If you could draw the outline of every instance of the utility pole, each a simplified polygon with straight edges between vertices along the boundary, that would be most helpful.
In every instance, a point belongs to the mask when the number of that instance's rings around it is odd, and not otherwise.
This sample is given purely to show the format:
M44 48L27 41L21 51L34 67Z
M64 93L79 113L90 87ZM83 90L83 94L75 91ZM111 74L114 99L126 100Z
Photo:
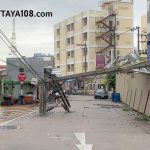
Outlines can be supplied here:
M86 58L87 54L87 46L85 41L84 47L84 51L83 49L84 55L84 59L85 57L84 64L84 71L87 72L87 62Z
M135 27L137 28L137 35L138 43L137 44L138 54L140 54L140 27L139 26Z
M86 42L83 44L77 44L77 46L82 46L82 51L84 55L84 72L87 72L87 46Z
M44 79L42 79L40 86L40 95L39 99L40 97L39 104L39 112L43 114L46 114L46 100L48 93L47 95L48 89L48 85L47 87L48 83L46 83L47 76L51 73L49 69L50 68L44 68Z
M138 26L131 28L131 32L136 31L134 30L138 30L137 33L137 45L138 55L140 52L140 41L141 43L140 38L140 27Z
M114 15L115 19L114 31L113 35L114 33L114 59L113 57L114 61L116 57L116 23L117 21L116 14L114 14L115 16Z
M42 80L40 86L40 91L39 104L39 113L45 114L46 112L46 96L45 95L46 91L45 82L46 81Z
M140 52L140 56L142 54L146 55L147 54L147 48L146 48L147 47L147 34L145 33L140 34L141 41L140 42L142 44L141 50L139 51ZM144 49L142 49L144 47ZM145 46L145 47L144 46Z

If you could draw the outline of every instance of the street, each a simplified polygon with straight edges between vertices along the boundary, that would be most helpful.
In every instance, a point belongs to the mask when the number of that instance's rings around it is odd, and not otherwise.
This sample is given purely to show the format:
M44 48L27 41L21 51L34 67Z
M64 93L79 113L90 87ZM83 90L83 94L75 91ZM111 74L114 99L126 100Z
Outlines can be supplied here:
M50 112L45 115L39 115L39 113L35 111L35 112L23 117L9 122L3 126L1 126L0 133L0 150L149 150L150 146L150 123L140 120L136 112L130 111L123 111L123 104L113 103L109 100L94 100L93 96L85 96L75 95L69 97L71 105L71 113L64 112L63 108L59 107Z
M38 107L34 105L15 105L10 107L5 106L7 107L2 106L4 107L0 107L0 126L2 126L3 124L7 124L5 123L12 121L10 120L14 120L28 114L32 113L34 111L38 110Z

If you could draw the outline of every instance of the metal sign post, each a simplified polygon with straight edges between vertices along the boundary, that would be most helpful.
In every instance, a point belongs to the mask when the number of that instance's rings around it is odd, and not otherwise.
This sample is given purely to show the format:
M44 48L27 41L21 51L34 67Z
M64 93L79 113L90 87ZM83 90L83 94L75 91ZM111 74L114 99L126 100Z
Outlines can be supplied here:
M18 80L20 81L21 89L21 96L23 96L23 84L26 79L26 75L22 72L21 71L18 75Z
M23 81L20 81L21 87L21 96L23 96Z

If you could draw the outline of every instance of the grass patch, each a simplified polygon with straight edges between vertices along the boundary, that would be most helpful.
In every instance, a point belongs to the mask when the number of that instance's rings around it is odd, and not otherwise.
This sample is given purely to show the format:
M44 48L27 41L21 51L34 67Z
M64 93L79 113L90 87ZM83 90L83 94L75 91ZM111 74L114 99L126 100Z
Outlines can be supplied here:
M135 118L137 121L150 121L150 116L142 115L140 115Z
M124 107L123 105L123 111L131 111L132 110L129 106L125 105Z

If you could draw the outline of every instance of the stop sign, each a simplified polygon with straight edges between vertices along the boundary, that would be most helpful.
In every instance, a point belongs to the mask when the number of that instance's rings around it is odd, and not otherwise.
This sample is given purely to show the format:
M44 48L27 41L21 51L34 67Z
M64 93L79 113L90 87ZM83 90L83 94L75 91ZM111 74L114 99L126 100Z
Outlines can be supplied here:
M18 78L19 81L24 81L26 79L26 75L23 73L19 73Z

